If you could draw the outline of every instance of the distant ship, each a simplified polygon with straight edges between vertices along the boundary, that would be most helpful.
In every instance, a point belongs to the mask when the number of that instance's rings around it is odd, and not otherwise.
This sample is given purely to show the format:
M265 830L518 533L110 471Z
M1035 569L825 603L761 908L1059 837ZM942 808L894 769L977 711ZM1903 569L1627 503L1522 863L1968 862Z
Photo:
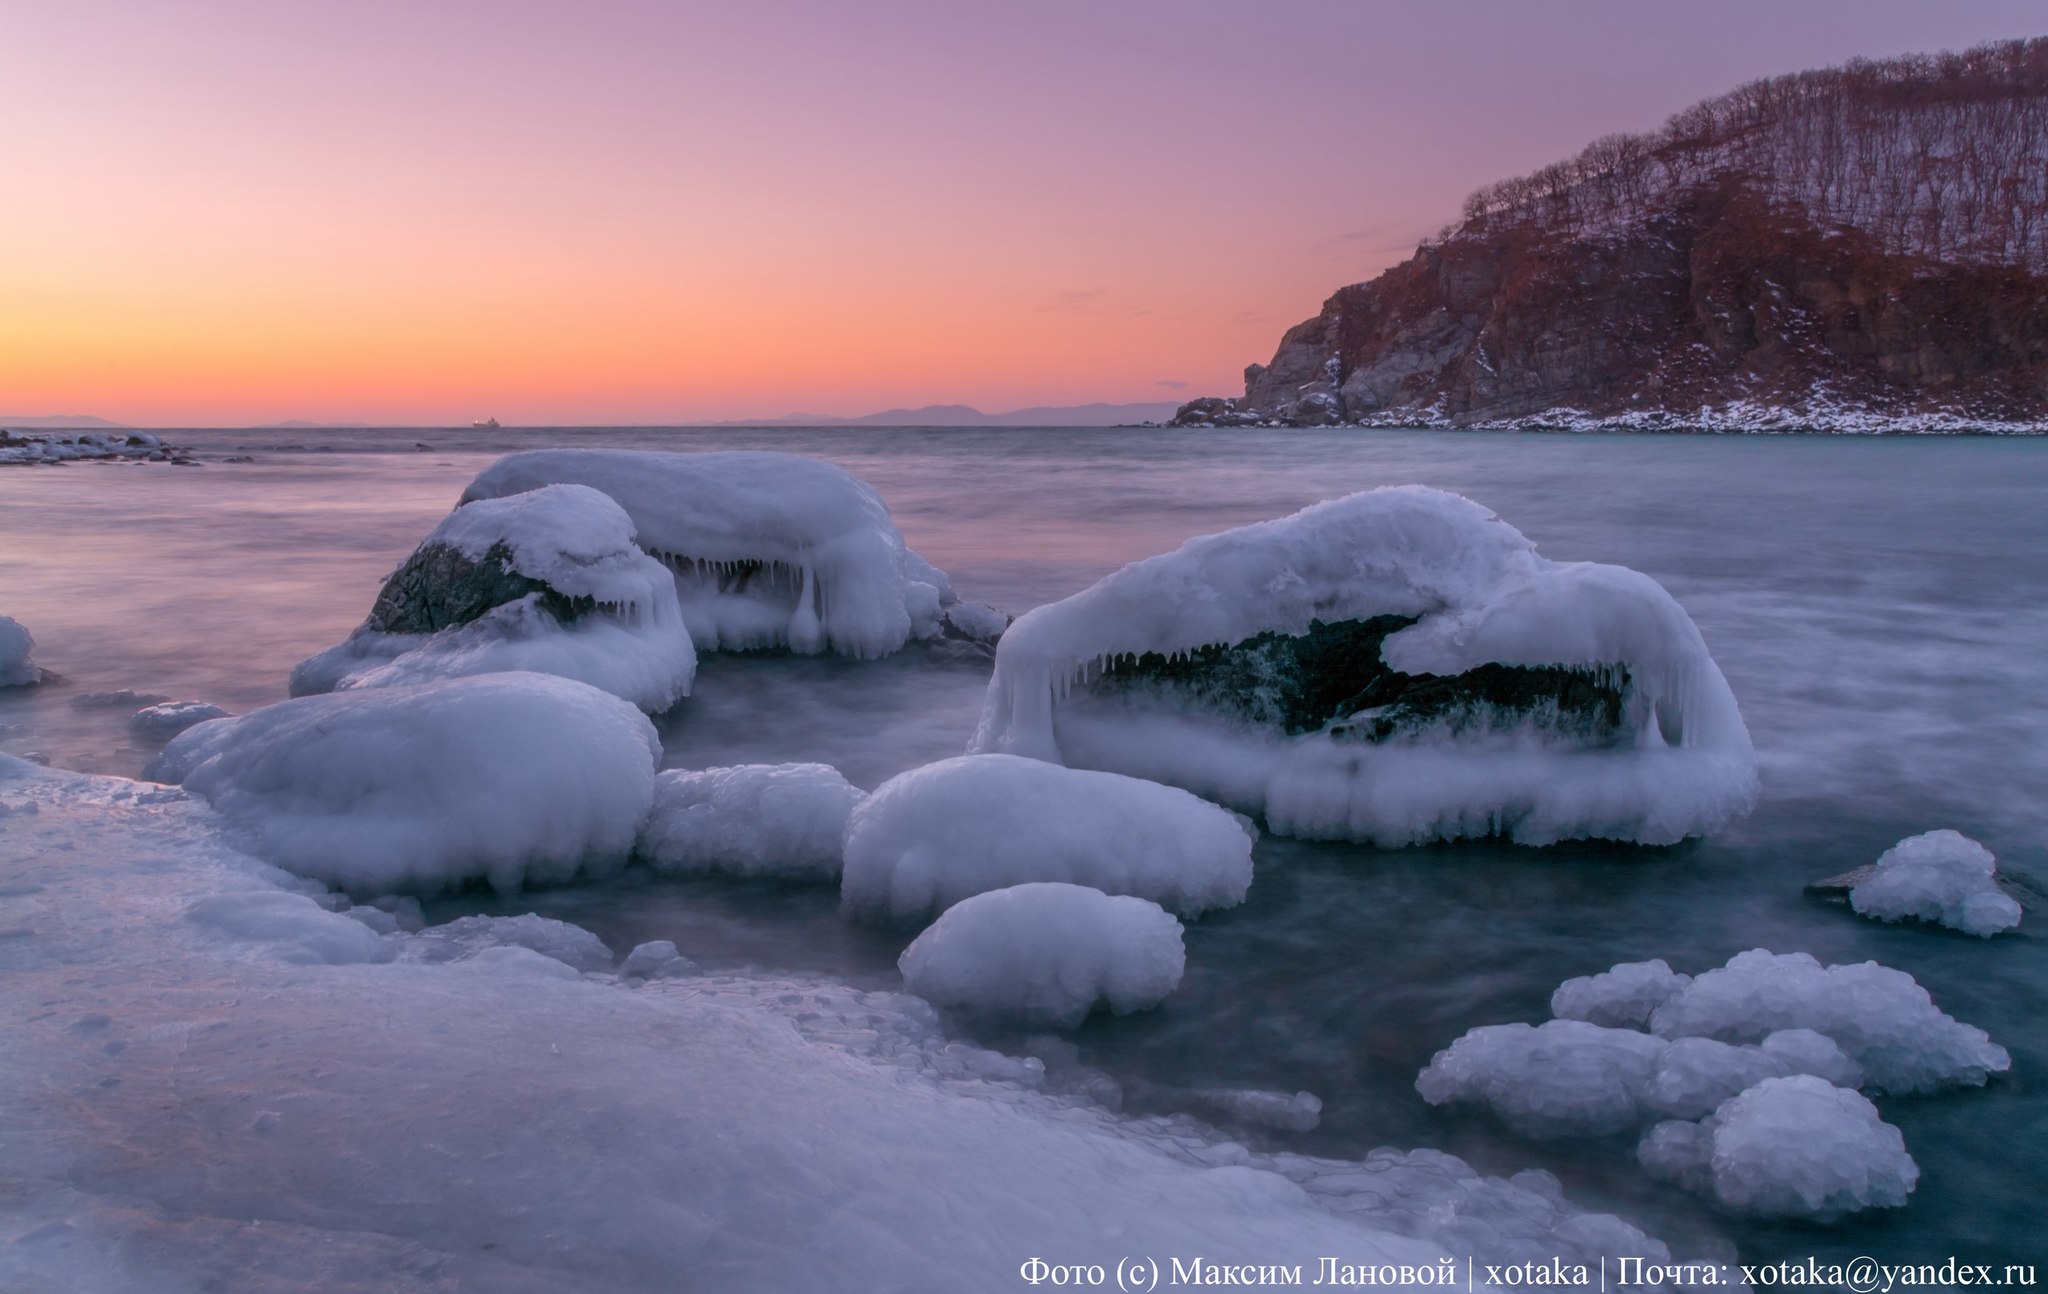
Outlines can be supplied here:
M500 428L500 424L495 417L473 421L472 425L474 429L492 430Z

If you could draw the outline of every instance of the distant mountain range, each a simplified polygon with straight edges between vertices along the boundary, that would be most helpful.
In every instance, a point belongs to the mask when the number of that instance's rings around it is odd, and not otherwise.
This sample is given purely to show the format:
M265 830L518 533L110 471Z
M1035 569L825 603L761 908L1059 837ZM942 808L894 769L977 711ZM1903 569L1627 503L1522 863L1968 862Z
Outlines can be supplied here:
M1174 415L1178 406L1175 402L1097 403L1073 406L1039 406L998 413L985 413L973 407L959 404L931 405L913 409L893 409L857 417L794 413L775 418L730 420L703 425L728 426L933 426L1082 427L1128 425L1151 421L1163 422Z
M1181 425L1547 426L1618 429L2048 431L2048 37L1773 77L1685 110L1652 135L1607 135L1573 158L1474 192L1458 221L1372 281L1340 288L1315 317L1287 331L1270 363L1248 366L1244 396L1190 401L1174 418Z
M125 430L127 425L88 415L59 415L20 416L0 415L0 428L46 430Z

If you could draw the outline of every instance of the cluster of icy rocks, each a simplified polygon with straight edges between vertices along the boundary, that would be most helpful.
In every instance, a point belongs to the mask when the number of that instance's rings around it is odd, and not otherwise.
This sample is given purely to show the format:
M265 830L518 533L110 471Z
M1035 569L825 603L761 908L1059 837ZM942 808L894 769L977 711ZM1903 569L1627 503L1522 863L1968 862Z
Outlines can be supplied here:
M186 462L181 452L165 445L158 436L145 433L15 433L0 429L0 466L53 464L81 460L128 459L164 461L176 458Z
M1675 973L1663 960L1620 964L1601 974L1565 981L1552 996L1553 1019L1539 1026L1512 1024L1474 1028L1435 1057L1416 1083L1431 1104L1482 1104L1516 1130L1530 1136L1642 1134L1637 1153L1644 1170L1746 1212L1827 1218L1866 1208L1902 1206L1919 1175L1900 1134L1857 1089L1898 1096L1981 1084L2011 1065L2010 1055L1980 1030L1945 1015L1910 975L1872 962L1825 967L1809 955L1755 949L1697 977Z

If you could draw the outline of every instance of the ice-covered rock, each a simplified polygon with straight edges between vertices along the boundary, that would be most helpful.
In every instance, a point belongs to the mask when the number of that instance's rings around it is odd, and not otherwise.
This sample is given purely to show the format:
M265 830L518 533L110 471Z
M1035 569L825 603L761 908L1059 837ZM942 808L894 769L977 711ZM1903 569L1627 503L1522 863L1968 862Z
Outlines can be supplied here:
M1778 954L1758 948L1735 956L1723 967L1699 975L1655 1010L1649 1027L1663 1038L1704 1037L1739 1043L1756 1042L1779 1030L1807 1029L1826 1036L1864 1070L1864 1085L1889 1093L1930 1091L1952 1086L1983 1084L1988 1073L2008 1070L2011 1056L1978 1028L1959 1022L1936 1007L1927 992L1909 974L1871 962L1824 967L1808 953Z
M1120 1015L1154 1006L1178 986L1185 964L1181 923L1154 902L1065 883L1030 883L973 895L949 907L902 955L898 963L909 991L939 1005L1041 1025L1072 1027L1099 1007Z
M1109 773L1077 770L1016 756L982 755L953 758L912 770L888 781L852 812L845 835L842 899L845 910L864 920L918 921L978 893L1037 881L1062 881L1151 900L1182 916L1241 903L1252 879L1251 834L1232 813L1175 788Z
M198 723L217 718L230 717L230 712L224 708L210 703L189 700L158 703L138 709L128 719L128 728L137 736L149 741L166 741Z
M944 575L906 546L878 493L834 464L793 455L759 452L661 453L600 449L553 449L507 455L482 472L466 489L464 500L491 499L565 481L595 488L618 502L637 527L637 543L671 570L689 632L700 650L784 649L871 658L895 652L911 639L943 634L942 611L955 601Z
M417 931L404 945L401 955L406 961L447 962L468 959L490 948L519 947L581 971L604 971L612 969L614 959L611 949L592 932L570 923L530 913L514 917L468 916Z
M689 690L697 662L668 571L636 546L633 522L609 496L583 485L557 485L463 504L447 517L386 582L368 618L347 640L302 662L292 672L291 691L296 696L356 688L392 686L487 673L526 670L576 679L621 697L650 713L665 710Z
M0 687L24 686L39 682L42 672L35 664L32 656L34 640L28 629L10 617L0 616Z
M192 727L172 740L147 771L154 780L177 782L216 806L261 855L297 873L352 891L431 890L482 877L501 890L612 870L623 863L651 799L660 746L651 724L632 706L593 687L547 674L505 673L298 698Z
M973 750L1015 753L1167 781L1257 815L1282 834L1395 844L1500 833L1527 844L1593 836L1662 844L1712 830L1751 807L1757 790L1754 751L1730 690L1688 615L1653 579L1620 566L1545 561L1523 535L1469 499L1419 486L1356 493L1283 518L1204 537L1117 571L1083 592L1023 615L1003 637Z
M0 465L38 465L80 460L111 459L151 459L159 461L176 456L175 461L187 464L193 462L181 451L165 446L158 437L147 433L91 432L66 434L58 432L23 433L0 428Z
M1920 1175L1898 1129L1882 1121L1875 1107L1860 1094L1809 1075L1766 1079L1729 1099L1702 1123L1664 1123L1651 1130L1639 1144L1638 1159L1651 1175L1712 1196L1729 1209L1769 1216L1827 1220L1867 1208L1903 1206Z
M619 966L619 973L622 978L649 980L683 977L699 973L700 967L689 958L682 956L673 941L660 940L646 942L635 946Z
M307 896L273 889L213 893L197 900L186 908L187 919L245 945L256 945L263 955L298 964L342 964L391 960L393 953L382 938L364 924L328 910Z
M1879 857L1871 874L1851 889L1848 901L1860 915L1888 921L1916 919L1937 923L1985 938L2019 924L2021 905L1998 886L1995 855L1977 842L1953 830L1936 830L1905 839Z
M866 796L829 764L742 765L693 771L666 771L657 776L653 808L639 832L637 851L656 871L675 874L714 872L753 877L834 880L840 875L842 842L850 813Z
M1579 1020L1609 1027L1646 1028L1653 1010L1690 982L1692 977L1675 973L1661 958L1643 962L1618 964L1605 973L1567 980L1554 992L1550 1003L1555 1018Z

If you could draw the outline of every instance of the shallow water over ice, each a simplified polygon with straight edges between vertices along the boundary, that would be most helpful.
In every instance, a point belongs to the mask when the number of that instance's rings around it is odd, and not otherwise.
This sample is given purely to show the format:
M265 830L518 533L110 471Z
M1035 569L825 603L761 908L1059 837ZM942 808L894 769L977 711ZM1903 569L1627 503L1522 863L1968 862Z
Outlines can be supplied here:
M1800 896L1803 882L1869 862L1904 835L1951 826L1986 843L2009 872L2048 876L2048 558L2048 444L2037 440L1607 437L1333 431L568 431L186 432L206 467L84 464L0 472L0 611L29 626L51 683L0 692L0 749L92 771L135 774L156 748L124 727L140 698L75 705L99 692L213 701L238 711L281 698L289 666L355 627L378 586L496 452L555 444L782 449L830 457L880 489L910 543L948 573L960 595L1019 612L1183 539L1373 485L1418 482L1466 493L1523 530L1547 557L1629 564L1661 580L1695 618L1740 701L1764 768L1757 814L1713 840L1662 850L1576 844L1535 851L1484 843L1396 851L1265 839L1248 903L1189 924L1184 985L1158 1012L1091 1023L1074 1035L1088 1064L1167 1087L1307 1088L1325 1101L1322 1127L1278 1143L1320 1154L1356 1154L1378 1144L1439 1146L1494 1172L1539 1165L1560 1173L1581 1203L1620 1211L1685 1251L1687 1235L1728 1234L1748 1261L1867 1253L1883 1261L2030 1261L2048 1136L2047 956L2032 923L1991 943L1922 928L1879 926ZM1909 970L1952 1015L1983 1027L2014 1052L2014 1073L1987 1090L1881 1102L1925 1173L1908 1208L1827 1229L1734 1222L1642 1178L1626 1143L1524 1143L1470 1111L1431 1109L1411 1086L1431 1054L1474 1025L1541 1018L1559 980L1646 957L1695 973L1757 945ZM973 727L988 669L912 651L878 664L792 657L706 657L693 696L660 722L668 766L819 759L863 786L962 749ZM705 966L824 971L870 987L896 986L895 957L909 936L844 923L831 890L629 877L499 901L469 895L434 903L435 915L536 910L590 927L616 948L666 937Z

